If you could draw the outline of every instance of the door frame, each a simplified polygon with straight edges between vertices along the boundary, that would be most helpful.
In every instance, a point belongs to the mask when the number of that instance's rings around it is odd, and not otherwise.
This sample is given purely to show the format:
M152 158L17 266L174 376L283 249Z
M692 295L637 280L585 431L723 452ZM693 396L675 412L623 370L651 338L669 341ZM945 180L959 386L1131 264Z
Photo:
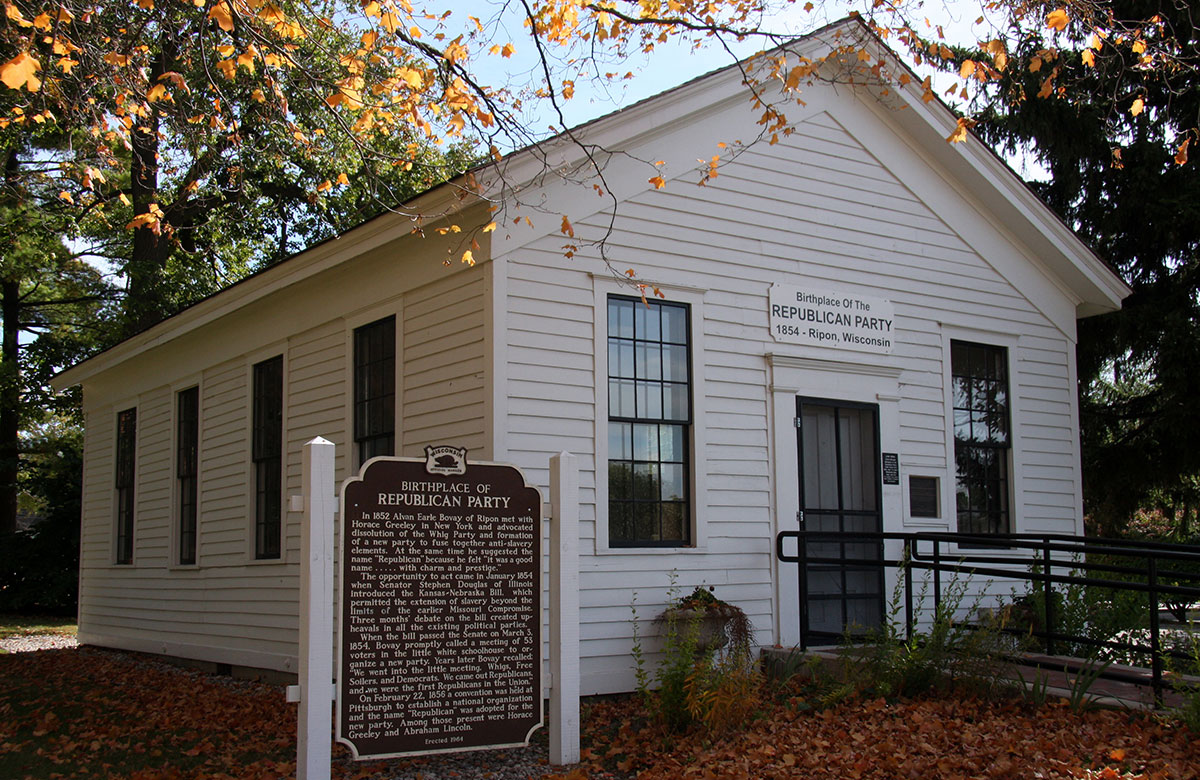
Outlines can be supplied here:
M845 401L879 405L878 432L882 452L900 452L899 403L899 380L903 371L896 356L855 354L853 362L769 353L766 357L771 471L769 475L774 526L764 543L770 551L770 574L773 584L773 641L787 647L797 646L800 640L799 565L779 561L774 554L774 538L780 532L798 530L799 492L798 487L799 469L795 423L797 396L812 398L837 398ZM900 486L882 485L882 523L884 530L899 530L902 523ZM893 573L888 573L884 590L893 587ZM764 631L761 641L768 639Z
M882 452L880 429L880 404L876 403L825 398L798 396L795 400L797 421L801 419L804 405L841 409L867 411L872 412L874 427L872 439L874 468L873 484L876 508L873 513L877 519L876 531L883 531L883 515ZM795 426L797 458L796 486L799 506L797 517L799 527L804 529L805 519L803 515L808 503L804 496L804 453L803 442L804 430L798 422ZM813 646L812 634L807 621L809 600L807 571L801 570L798 577L798 604L800 612L800 647ZM878 605L881 619L886 619L884 607L886 602L884 569L881 565L877 573ZM840 508L842 485L841 452L837 451L839 507L835 514L844 516L845 510ZM845 615L846 595L844 591L840 601ZM883 559L883 543L877 544L879 557ZM829 638L825 632L819 632L820 639ZM835 425L835 432L840 442L840 430ZM835 510L827 510L821 514L833 514ZM843 516L839 524L844 525Z

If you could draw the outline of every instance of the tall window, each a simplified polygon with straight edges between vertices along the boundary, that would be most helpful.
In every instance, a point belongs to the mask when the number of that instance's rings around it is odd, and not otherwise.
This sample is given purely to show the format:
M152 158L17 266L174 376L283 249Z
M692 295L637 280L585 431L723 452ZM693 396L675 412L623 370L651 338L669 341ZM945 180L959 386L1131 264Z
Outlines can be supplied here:
M375 456L395 454L395 317L391 316L358 328L354 332L354 438L360 464Z
M197 530L197 495L198 491L199 387L193 387L177 393L177 443L176 466L178 513L178 563L182 565L196 564Z
M277 559L281 557L281 492L283 417L283 360L281 355L257 364L253 368L253 430L252 457L255 475L255 559Z
M115 560L117 564L131 564L133 560L134 507L136 439L136 407L119 412L117 419L116 459L115 468L115 484L117 508L116 529L116 550Z
M976 534L1007 533L1011 530L1010 495L1010 428L1007 350L1002 347L957 341L951 341L951 363L955 448L957 525L959 532Z
M691 411L689 313L687 305L612 296L608 300L609 483L609 540L611 546L682 546L691 543L689 458Z

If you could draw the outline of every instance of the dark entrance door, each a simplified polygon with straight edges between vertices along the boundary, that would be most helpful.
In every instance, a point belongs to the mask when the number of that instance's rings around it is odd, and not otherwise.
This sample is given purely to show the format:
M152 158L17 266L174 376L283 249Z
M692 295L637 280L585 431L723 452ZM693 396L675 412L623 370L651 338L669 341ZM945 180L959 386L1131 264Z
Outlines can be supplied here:
M799 484L802 530L845 532L846 540L811 541L807 545L807 556L840 559L838 563L809 564L800 576L801 644L827 644L848 634L857 635L880 625L883 619L883 574L881 566L846 561L882 559L882 542L856 538L856 533L881 531L880 448L878 430L878 409L876 405L797 397Z

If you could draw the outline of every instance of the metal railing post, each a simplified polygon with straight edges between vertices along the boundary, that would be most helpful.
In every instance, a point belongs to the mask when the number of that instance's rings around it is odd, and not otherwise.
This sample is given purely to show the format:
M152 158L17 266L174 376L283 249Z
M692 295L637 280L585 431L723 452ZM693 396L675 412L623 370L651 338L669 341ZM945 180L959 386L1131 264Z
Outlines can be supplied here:
M906 642L910 642L912 638L914 625L912 585L913 584L912 571L911 538L905 537L903 541L903 555L905 586L905 610L906 632Z
M1150 613L1150 625L1152 684L1156 705L1161 707L1163 692L1163 670L1160 639L1159 604L1157 589L1157 558L1150 553L1147 557L1147 578Z
M807 580L808 576L807 549L807 540L805 531L801 530L797 536L797 546L799 571L798 575L799 607L801 611L800 620L800 651L807 650L808 631L807 626Z
M934 601L935 615L940 608L941 600L941 539L933 539L933 561L934 569L933 573L934 585Z
M1055 613L1053 600L1054 594L1050 578L1052 563L1049 537L1044 537L1043 558L1043 574L1045 578L1043 582L1044 607L1046 642L1046 651L1048 655L1055 655L1054 635L1055 623L1054 619Z

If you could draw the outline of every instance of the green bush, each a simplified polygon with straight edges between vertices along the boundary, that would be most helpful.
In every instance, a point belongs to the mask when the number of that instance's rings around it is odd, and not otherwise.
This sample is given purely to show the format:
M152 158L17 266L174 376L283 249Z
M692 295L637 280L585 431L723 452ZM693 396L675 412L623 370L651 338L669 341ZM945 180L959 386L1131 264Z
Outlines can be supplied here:
M1094 660L1117 660L1098 642L1111 641L1121 633L1138 629L1149 625L1148 601L1145 593L1079 583L1050 585L1053 633L1076 637L1086 641L1055 640L1055 654ZM1010 627L1028 633L1034 642L1044 643L1044 639L1031 636L1047 629L1046 609L1047 601L1045 584L1034 581L1028 593L1015 599ZM1088 576L1088 571L1074 568L1070 575L1080 577ZM1035 573L1041 572L1041 567L1036 565L1030 568Z
M82 457L78 438L57 441L58 449L31 460L25 482L26 489L40 505L43 520L0 541L0 612L73 616L77 611Z
M919 594L915 595L914 630L911 637L905 636L902 619L904 579L902 566L888 609L888 615L880 627L868 633L862 643L854 644L848 636L842 651L844 660L839 697L851 692L888 697L913 697L929 692L954 688L978 695L989 695L1001 687L1001 664L1003 655L1013 649L1013 641L1002 633L1003 623L984 615L977 602L967 609L961 608L967 596L967 581L955 577L946 587L938 604L931 609L923 606L929 602L928 581L923 583ZM977 620L958 619L960 615Z

